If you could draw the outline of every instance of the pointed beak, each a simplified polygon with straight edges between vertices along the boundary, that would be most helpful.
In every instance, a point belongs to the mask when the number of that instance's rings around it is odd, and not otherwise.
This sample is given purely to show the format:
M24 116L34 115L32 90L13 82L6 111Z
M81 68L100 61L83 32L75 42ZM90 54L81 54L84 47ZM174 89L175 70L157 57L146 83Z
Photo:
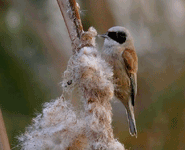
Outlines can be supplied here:
M107 32L106 34L98 35L103 38L108 38Z

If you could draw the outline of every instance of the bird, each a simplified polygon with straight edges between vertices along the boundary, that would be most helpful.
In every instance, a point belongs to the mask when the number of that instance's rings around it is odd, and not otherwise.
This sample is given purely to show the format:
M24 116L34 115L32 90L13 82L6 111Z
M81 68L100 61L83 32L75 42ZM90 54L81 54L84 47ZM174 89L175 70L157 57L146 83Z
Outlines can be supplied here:
M104 41L102 53L102 57L110 64L113 69L113 81L115 85L114 95L123 103L126 109L128 122L129 126L129 129L131 136L135 136L137 139L137 134L136 123L134 113L134 107L136 98L137 90L137 80L138 62L138 58L135 49L133 39L130 33L125 27L119 26L115 26L108 29L108 30L105 34L99 35L104 38L105 38Z

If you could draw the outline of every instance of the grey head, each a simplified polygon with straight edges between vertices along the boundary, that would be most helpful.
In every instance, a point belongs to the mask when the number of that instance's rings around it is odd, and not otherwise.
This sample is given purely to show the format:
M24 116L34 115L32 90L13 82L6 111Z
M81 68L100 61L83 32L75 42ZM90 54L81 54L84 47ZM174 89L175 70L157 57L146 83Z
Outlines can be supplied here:
M128 30L124 27L118 26L113 26L115 27L110 27L112 28L108 29L107 33L106 33L102 35L99 35L104 38L105 38L104 45L104 47L109 46L107 47L116 46L120 46L129 47L133 45L133 41L131 36Z

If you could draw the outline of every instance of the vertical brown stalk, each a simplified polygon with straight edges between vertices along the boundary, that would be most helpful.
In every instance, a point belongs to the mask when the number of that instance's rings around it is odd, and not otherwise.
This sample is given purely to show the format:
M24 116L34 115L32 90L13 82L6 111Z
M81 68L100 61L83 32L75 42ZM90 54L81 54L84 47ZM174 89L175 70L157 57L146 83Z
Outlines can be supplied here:
M10 150L10 147L7 135L5 125L4 123L2 113L0 108L0 149L3 150Z
M80 39L81 35L83 32L83 28L80 17L79 12L79 7L76 2L76 0L57 0L60 10L64 19L64 21L66 25L69 35L70 38L72 43L73 49L74 50L78 47L80 43Z

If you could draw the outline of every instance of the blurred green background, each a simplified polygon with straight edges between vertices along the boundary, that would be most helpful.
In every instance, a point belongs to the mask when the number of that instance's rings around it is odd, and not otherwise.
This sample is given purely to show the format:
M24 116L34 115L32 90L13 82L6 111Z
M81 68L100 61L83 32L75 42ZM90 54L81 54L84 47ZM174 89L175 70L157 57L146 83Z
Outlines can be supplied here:
M138 87L138 93L135 108L135 113L138 131L138 138L131 137L129 134L126 116L123 105L119 102L113 103L113 124L115 136L119 141L123 143L127 149L152 150L180 150L185 149L185 87L184 89L185 78L185 0L119 0L115 1L111 0L80 0L79 3L81 7L81 15L84 28L87 30L89 26L93 26L97 29L98 33L105 33L107 29L115 25L124 26L129 29L134 38L136 50L139 58ZM58 97L63 93L60 84L63 71L66 69L67 62L72 53L71 48L70 41L63 19L58 6L56 0L0 0L0 97L0 106L2 110L9 139L12 148L17 145L16 136L22 133L31 122L31 118L35 117L36 114L41 112L42 104ZM97 41L101 49L103 40L98 38Z

